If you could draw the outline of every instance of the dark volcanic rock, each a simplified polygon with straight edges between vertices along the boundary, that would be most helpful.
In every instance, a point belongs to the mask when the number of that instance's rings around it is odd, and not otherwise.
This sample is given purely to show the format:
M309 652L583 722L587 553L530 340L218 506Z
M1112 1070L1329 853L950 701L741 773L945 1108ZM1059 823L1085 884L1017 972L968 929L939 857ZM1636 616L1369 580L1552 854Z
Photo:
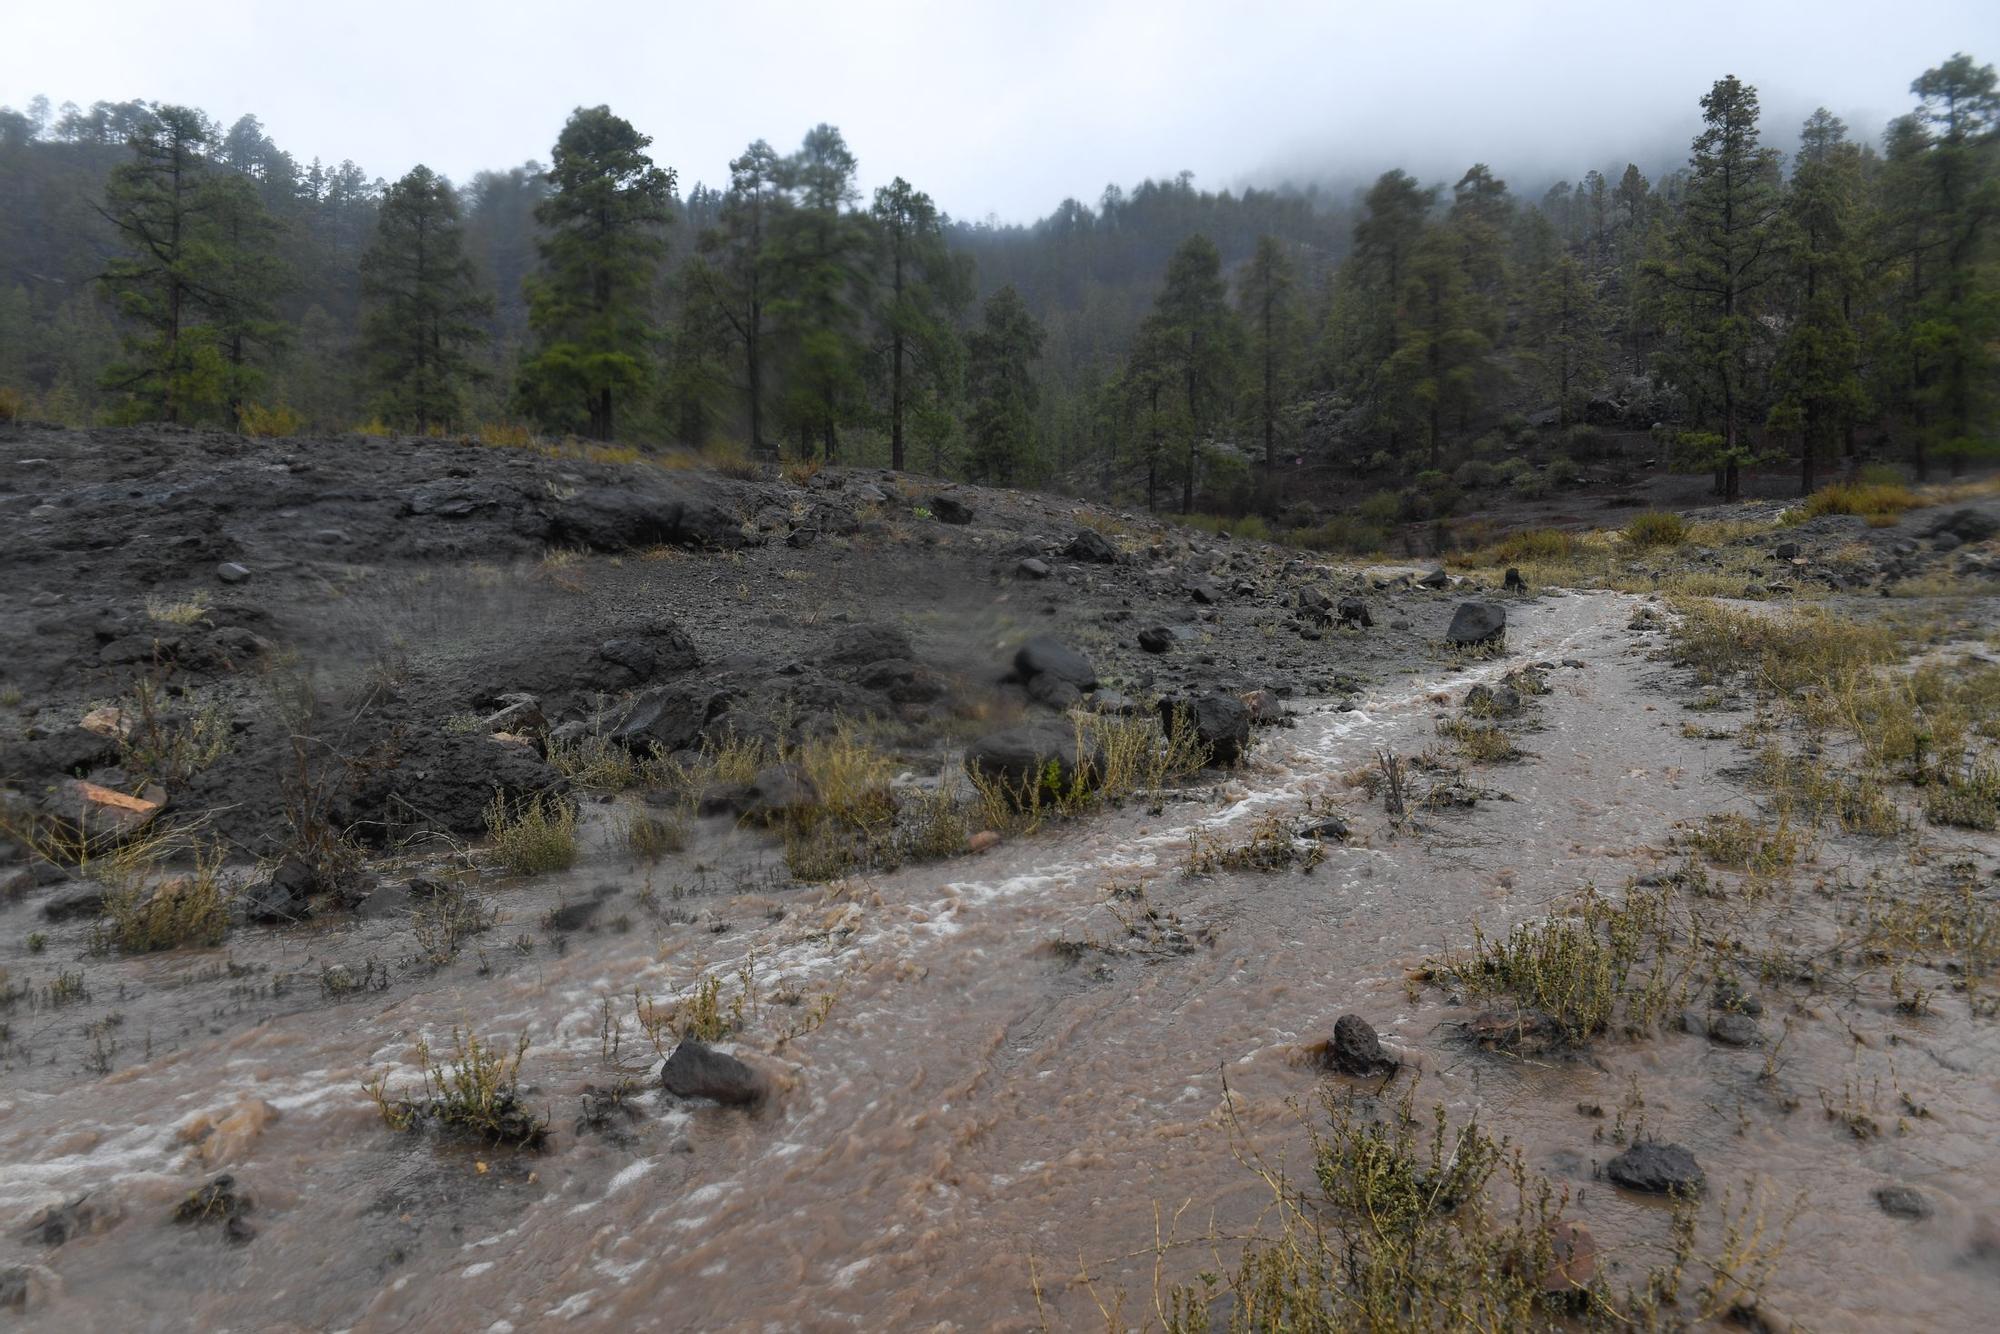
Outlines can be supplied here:
M1657 1194L1697 1194L1705 1187L1705 1175L1692 1154L1680 1145L1646 1141L1631 1146L1610 1160L1605 1169L1607 1177L1615 1184L1634 1191Z
M254 1208L249 1196L238 1191L233 1177L227 1173L218 1176L185 1198L176 1208L172 1216L175 1222L185 1224L223 1223L225 1238L233 1243L242 1244L254 1238L255 1230L244 1217Z
M1168 652L1174 645L1176 637L1171 629L1164 627L1149 627L1138 632L1137 641L1139 647L1149 653L1159 654Z
M1063 555L1068 559L1083 563L1116 564L1121 558L1117 548L1098 531L1088 528L1080 528L1064 550Z
M529 745L496 740L481 733L407 735L399 744L371 755L371 767L358 768L353 788L346 796L343 823L352 827L356 836L374 844L390 840L397 832L431 826L465 837L485 833L485 813L497 793L511 802L531 793L556 791L563 785L560 775Z
M96 1230L105 1221L102 1214L85 1195L67 1203L47 1208L30 1223L25 1234L27 1240L48 1247L60 1246L73 1238Z
M1250 737L1250 711L1240 698L1221 694L1205 694L1189 698L1161 699L1159 708L1162 726L1171 730L1176 714L1185 712L1198 739L1209 748L1211 763L1218 766L1234 765L1248 749Z
M1325 1061L1329 1067L1342 1073L1359 1076L1376 1074L1395 1067L1398 1063L1382 1047L1374 1029L1358 1015L1342 1015L1336 1022L1333 1036L1326 1049Z
M1026 724L984 736L967 748L965 762L968 771L1005 783L1017 789L1040 781L1053 765L1065 789L1074 782L1080 765L1086 770L1085 783L1092 784L1103 774L1105 758L1101 747L1085 752L1079 746L1076 726L1065 720L1049 720Z
M723 711L727 699L707 690L664 685L639 694L626 707L608 730L609 738L642 755L655 745L670 753L697 745L707 724Z
M692 1039L683 1039L663 1064L660 1078L663 1088L679 1097L708 1099L727 1106L753 1106L768 1096L768 1082L755 1070L736 1058Z
M1910 1186L1898 1184L1877 1188L1873 1193L1873 1197L1883 1212L1893 1217L1911 1220L1920 1220L1931 1216L1932 1208L1928 1200L1921 1192Z
M1447 642L1456 645L1474 645L1496 640L1504 633L1506 624L1506 610L1495 604L1469 600L1458 607L1446 633Z
M1082 692L1074 683L1050 673L1042 673L1029 679L1026 688L1028 696L1037 703L1056 710L1066 710L1082 700Z
M916 656L912 643L905 632L893 627L881 625L865 625L854 627L837 636L819 658L822 663L831 667L845 667L860 666L888 660L911 660Z
M59 893L43 904L43 913L48 920L58 922L97 916L103 912L107 899L107 892L99 887L79 887Z
M1419 586L1432 589L1442 589L1450 586L1450 576L1441 566L1432 569L1417 580Z
M1096 669L1085 656L1050 636L1039 635L1030 639L1017 650L1013 664L1016 675L1023 683L1032 683L1037 676L1048 675L1067 682L1081 691L1086 691L1098 684Z
M928 507L935 518L942 523L957 525L965 525L972 522L974 515L971 505L960 499L948 494L939 494L931 498Z
M1762 1035L1756 1021L1747 1014L1731 1011L1715 1014L1708 1023L1708 1036L1720 1045L1743 1048L1761 1045Z
M771 765L759 770L745 791L737 812L746 818L770 822L807 811L819 805L820 795L811 777L801 765L787 762Z
M555 506L548 520L548 538L553 543L579 545L606 552L620 552L657 545L736 547L745 543L738 522L719 506L664 479L644 479L635 473L630 484L590 488Z
M1933 537L1949 534L1962 543L1982 542L2000 533L2000 519L1976 509L1960 508L1935 521L1927 531Z
M1350 825L1344 818L1337 816L1328 816L1305 826L1298 831L1298 836L1323 841L1344 841L1352 835Z

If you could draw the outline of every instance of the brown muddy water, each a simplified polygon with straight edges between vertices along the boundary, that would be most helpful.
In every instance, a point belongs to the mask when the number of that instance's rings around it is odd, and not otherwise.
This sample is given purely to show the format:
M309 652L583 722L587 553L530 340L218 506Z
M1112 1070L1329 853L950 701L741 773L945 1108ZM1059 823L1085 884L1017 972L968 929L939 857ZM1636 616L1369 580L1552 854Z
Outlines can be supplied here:
M1705 1242L1747 1198L1780 1217L1804 1199L1767 1296L1769 1309L1811 1328L1988 1329L2000 1284L2000 1038L1955 995L1917 1018L1897 1012L1877 985L1766 996L1766 1049L1728 1049L1686 1033L1604 1043L1582 1060L1519 1061L1466 1046L1456 997L1407 978L1424 960L1544 913L1588 882L1613 891L1664 866L1673 823L1752 803L1728 771L1745 761L1739 745L1696 737L1622 596L1560 594L1516 609L1507 657L1386 685L1354 712L1307 711L1223 784L1011 840L987 855L812 890L787 888L775 853L752 834L711 830L698 855L635 868L613 845L614 811L593 813L601 848L565 877L480 886L506 917L436 973L413 965L407 928L394 920L234 936L223 950L89 965L87 998L19 1009L0 1098L0 1266L30 1267L28 1326L56 1329L1064 1329L1147 1324L1159 1285L1235 1265L1239 1239L1264 1222L1270 1195L1245 1159L1307 1175L1306 1118L1322 1079L1312 1057L1340 1013L1364 1014L1408 1058L1419 1104L1477 1116L1567 1189L1617 1274L1638 1279L1668 1244L1668 1211L1595 1178L1615 1148L1586 1106L1692 1148L1706 1169ZM1474 771L1474 782L1507 795L1399 834L1347 776L1385 749L1412 755L1434 744L1439 694L1535 660L1563 660L1521 741L1529 759ZM490 1037L531 1036L523 1080L556 1131L549 1153L470 1152L387 1131L360 1086L376 1071L412 1083L418 1035L447 1046L454 1025ZM653 1086L658 1059L633 1020L633 997L684 997L705 974L751 997L734 1049L775 1077L776 1097L752 1114L678 1103ZM1311 871L1184 876L1190 838L1306 810L1344 809L1356 834ZM1713 929L1759 932L1749 946L1821 951L1838 928L1830 884L1885 864L1915 876L1907 847L1821 837L1784 908ZM176 1203L219 1170L255 1199L249 1243L165 1221ZM77 964L81 938L59 933L34 957L19 943L34 924L18 906L6 917L8 968L39 986ZM572 1127L583 1086L615 1084L622 1069L645 1086L614 1133ZM41 1209L87 1194L99 1221L57 1248L22 1234ZM390 987L327 1000L318 978L334 962L361 976L371 960L389 970ZM1919 1187L1935 1208L1919 1223L1886 1217L1870 1193L1897 1182ZM549 906L603 898L591 924L559 943L537 925ZM1128 932L1140 892L1186 939ZM1883 1133L1860 1140L1827 1104L1871 1111ZM1931 855L1992 855L1988 843L1953 835Z

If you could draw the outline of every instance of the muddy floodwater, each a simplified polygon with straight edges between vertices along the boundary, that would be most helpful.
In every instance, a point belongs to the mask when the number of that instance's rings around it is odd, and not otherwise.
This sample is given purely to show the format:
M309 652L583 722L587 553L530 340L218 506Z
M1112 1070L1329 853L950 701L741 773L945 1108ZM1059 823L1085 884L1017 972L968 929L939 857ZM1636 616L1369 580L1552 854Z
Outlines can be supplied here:
M1299 703L1296 727L1266 732L1246 767L1205 786L1010 839L986 854L812 889L791 887L777 851L753 832L708 828L688 853L637 867L614 841L615 807L592 809L593 852L564 876L478 886L504 917L435 972L411 962L407 927L393 918L235 935L223 949L91 964L87 996L20 1007L8 1018L18 1050L0 1088L0 1267L25 1266L34 1296L24 1322L47 1329L1103 1328L1102 1308L1143 1326L1162 1284L1229 1267L1270 1203L1249 1159L1305 1176L1321 1045L1339 1014L1365 1015L1407 1062L1397 1079L1522 1146L1530 1165L1568 1189L1614 1276L1639 1277L1669 1243L1667 1207L1599 1179L1614 1121L1685 1144L1707 1171L1706 1228L1751 1200L1794 1220L1766 1296L1771 1310L1812 1329L1983 1329L2000 1295L2000 1036L1948 987L1927 1015L1898 1012L1874 987L1765 993L1762 1047L1726 1047L1672 1025L1654 1038L1606 1040L1579 1058L1518 1059L1469 1047L1460 1034L1473 1002L1410 976L1427 960L1548 912L1589 882L1610 893L1668 868L1675 823L1754 806L1725 709L1686 729L1685 695L1620 596L1556 594L1513 609L1506 655L1383 683L1350 711ZM527 1033L526 1100L550 1111L553 1144L540 1155L456 1148L386 1130L362 1083L387 1070L391 1090L416 1081L416 1038L448 1047L453 1027L494 1038ZM1552 664L1513 763L1473 769L1483 800L1398 832L1353 776L1383 752L1418 755L1467 686L1535 661ZM679 1102L663 1092L633 1001L683 997L706 975L746 1005L733 1048L774 1078L774 1096L751 1113ZM1885 863L1917 876L1906 847L1821 833L1779 911L1761 910L1750 946L1827 950L1840 926L1825 885ZM1332 810L1346 813L1354 834L1311 869L1184 874L1190 841ZM252 1199L249 1241L166 1221L176 1203L221 1171ZM82 937L59 928L34 956L20 942L38 925L21 905L7 909L6 962L15 977L44 986L81 957ZM57 1248L25 1235L32 1218L83 1195L93 1218ZM609 1124L577 1126L583 1089L638 1086ZM1993 856L1986 836L1937 832L1927 865ZM1914 1222L1887 1215L1873 1192L1899 1183L1920 1189L1931 1213ZM591 903L560 933L543 922L551 906ZM1842 1108L1871 1116L1879 1132L1860 1136ZM1718 903L1713 931L1749 930Z

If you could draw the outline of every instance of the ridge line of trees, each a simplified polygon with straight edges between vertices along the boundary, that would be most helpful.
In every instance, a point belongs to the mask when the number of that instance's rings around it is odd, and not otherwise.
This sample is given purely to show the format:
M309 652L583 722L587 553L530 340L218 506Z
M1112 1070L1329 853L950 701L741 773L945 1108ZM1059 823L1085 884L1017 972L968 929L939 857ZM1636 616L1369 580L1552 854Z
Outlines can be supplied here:
M1731 74L1712 85L1686 167L1651 182L1635 163L1521 200L1483 163L1445 190L1392 169L1349 204L1308 191L1196 192L1189 175L1062 206L1031 229L963 225L900 176L862 200L854 156L835 126L815 125L789 155L757 140L730 164L727 186L678 193L676 171L652 160L652 140L605 106L576 109L542 165L479 174L462 192L423 165L388 185L348 164L300 167L245 116L226 131L192 108L136 103L1 112L0 386L25 392L29 410L55 417L343 428L365 413L384 428L448 432L507 417L553 432L695 446L735 437L756 452L887 463L1014 485L1064 485L1180 507L1277 512L1302 477L1376 478L1407 520L1455 490L1521 483L1524 444L1586 455L1603 432L1650 430L1674 467L1713 474L1718 492L1734 499L1746 470L1790 459L1806 491L1832 466L1882 454L1955 471L1994 454L2000 310L2000 96L1993 69L1960 53L1912 81L1915 106L1871 145L1822 108L1805 121L1790 157L1766 139L1756 90Z

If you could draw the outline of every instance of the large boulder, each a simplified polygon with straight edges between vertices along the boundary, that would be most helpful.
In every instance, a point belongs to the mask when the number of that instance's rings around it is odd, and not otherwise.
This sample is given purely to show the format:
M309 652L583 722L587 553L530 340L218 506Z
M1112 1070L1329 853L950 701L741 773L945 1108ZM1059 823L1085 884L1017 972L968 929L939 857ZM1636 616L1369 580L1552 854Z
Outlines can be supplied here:
M735 1057L690 1038L682 1040L663 1064L660 1080L666 1091L680 1097L707 1099L726 1106L747 1107L761 1102L769 1093L768 1082L754 1069Z
M970 504L950 494L941 493L931 498L928 507L932 515L940 522L953 525L966 525L972 523L974 512Z
M465 670L454 688L483 709L504 702L508 694L527 692L558 708L565 704L638 689L678 677L700 665L701 658L694 644L672 618L643 616L626 619L609 627L608 637L596 640L547 640L525 644Z
M533 793L561 790L562 777L527 744L498 740L484 733L416 733L370 753L370 764L355 766L352 788L345 796L339 824L352 827L356 836L370 843L388 843L403 832L429 827L461 836L477 836L485 831L485 813L496 794L511 802Z
M1020 681L1030 685L1037 676L1048 675L1069 683L1081 692L1091 690L1099 681L1095 668L1084 655L1050 636L1037 635L1022 644L1014 656L1014 671Z
M557 544L578 545L600 551L618 552L658 545L701 547L734 547L744 544L740 525L732 515L715 504L662 479L639 485L636 480L630 484L589 488L554 506L548 522L548 540Z
M802 766L788 762L767 766L758 772L749 784L710 792L702 799L702 814L732 813L749 820L772 823L808 812L819 805L820 798L816 785Z
M1064 790L1073 786L1082 772L1084 786L1094 786L1104 773L1106 757L1101 745L1079 737L1077 726L1068 720L1046 720L1013 727L981 737L966 749L965 764L968 772L991 781L998 781L1015 790L1025 790L1040 781L1053 770Z
M874 624L857 626L841 631L818 657L821 662L829 667L853 667L892 659L905 660L914 659L916 654L908 635L901 630L891 626Z
M645 754L656 746L669 754L698 744L708 724L726 710L727 697L704 689L664 685L642 692L625 705L607 731L607 736L636 753Z
M2000 533L2000 518L1977 509L1963 508L1950 512L1933 523L1927 531L1930 536L1949 534L1963 543L1982 542Z
M1452 645L1467 646L1492 642L1504 635L1507 617L1505 608L1497 604L1478 601L1467 601L1458 607L1446 632L1446 641Z
M1240 697L1212 693L1189 697L1162 699L1158 705L1162 727L1171 729L1177 714L1185 713L1199 741L1209 749L1210 763L1220 766L1236 764L1249 747L1251 716L1249 708Z
M1083 563L1116 564L1121 558L1117 548L1098 531L1088 528L1080 528L1065 548L1063 554L1066 558Z

